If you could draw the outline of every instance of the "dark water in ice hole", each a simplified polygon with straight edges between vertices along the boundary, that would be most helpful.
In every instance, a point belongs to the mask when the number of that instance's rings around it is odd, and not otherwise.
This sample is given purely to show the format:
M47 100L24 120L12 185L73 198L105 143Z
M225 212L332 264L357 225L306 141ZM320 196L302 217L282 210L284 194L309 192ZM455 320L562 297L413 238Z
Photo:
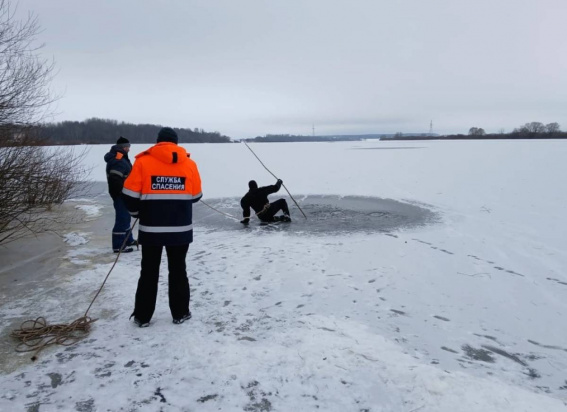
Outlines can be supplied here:
M193 221L195 229L203 228L229 231L236 230L257 230L261 232L282 231L293 234L306 234L325 235L345 233L372 233L376 232L389 233L400 229L424 226L436 223L440 220L440 216L425 205L418 205L394 200L375 197L324 195L303 195L294 197L307 216L306 220L291 199L286 196L271 195L269 200L276 200L282 197L288 202L293 222L273 225L260 226L258 218L253 217L248 228L236 221L214 211L200 202L193 205ZM242 211L240 204L240 198L204 198L206 203L221 211L242 220ZM75 195L79 197L96 198L98 202L111 204L110 198L107 194L107 184L102 182L88 183Z
M288 203L293 221L289 223L279 223L274 225L262 226L257 218L252 218L248 230L259 230L268 232L274 230L295 234L310 234L321 235L362 232L366 233L379 232L392 232L398 229L422 226L435 223L438 219L438 215L425 207L394 200L371 197L324 195L310 195L295 198L307 216L306 220L290 198L284 197ZM193 207L193 221L196 229L200 227L230 231L247 229L242 224L219 213L200 202ZM219 199L203 199L208 205L242 220L242 211L239 198L221 198ZM271 196L270 200L277 200L282 196Z

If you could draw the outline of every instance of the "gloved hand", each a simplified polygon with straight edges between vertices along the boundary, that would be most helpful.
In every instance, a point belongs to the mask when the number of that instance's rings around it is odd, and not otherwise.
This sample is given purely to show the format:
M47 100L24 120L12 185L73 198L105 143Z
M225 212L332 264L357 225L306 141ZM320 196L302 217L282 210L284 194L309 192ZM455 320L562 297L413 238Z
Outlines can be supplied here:
M245 218L241 221L239 222L243 224L245 225L248 225L250 220L249 218Z
M280 185L284 183L283 182L281 179L278 179L277 181L278 182L276 183Z

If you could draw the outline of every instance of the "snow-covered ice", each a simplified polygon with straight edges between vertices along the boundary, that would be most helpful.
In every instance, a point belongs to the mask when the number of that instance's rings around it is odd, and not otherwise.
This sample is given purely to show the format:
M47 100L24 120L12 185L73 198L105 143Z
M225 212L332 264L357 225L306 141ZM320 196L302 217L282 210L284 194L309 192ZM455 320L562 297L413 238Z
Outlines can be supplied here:
M88 239L88 233L78 232L72 232L65 234L63 237L65 242L71 246L77 246L86 244L89 240Z
M138 253L123 254L89 315L98 318L89 337L76 346L51 348L41 353L36 363L29 362L29 355L2 351L12 357L2 363L0 410L157 411L423 411L567 411L567 333L563 327L567 306L567 228L565 179L567 175L567 141L549 141L371 142L252 144L253 150L284 183L309 216L306 221L290 201L293 223L265 227L254 224L247 228L199 203L195 205L195 238L188 255L193 320L174 326L168 310L166 264L163 260L157 308L150 328L139 329L129 322L141 259ZM89 204L101 212L91 216L93 227L107 226L103 234L82 227L74 233L88 233L89 243L70 245L59 272L14 296L4 291L0 312L4 336L26 319L44 315L52 323L69 322L82 315L113 263L109 240L114 212L107 196L95 196ZM242 144L185 145L201 171L205 202L239 219L238 201L251 178L263 185L275 182ZM105 181L103 156L109 147L93 146L85 163L93 168L93 180ZM132 145L133 155L148 146Z
M100 207L96 205L83 204L81 205L76 205L75 208L80 210L84 212L85 213L87 218L91 218L100 216L101 212Z

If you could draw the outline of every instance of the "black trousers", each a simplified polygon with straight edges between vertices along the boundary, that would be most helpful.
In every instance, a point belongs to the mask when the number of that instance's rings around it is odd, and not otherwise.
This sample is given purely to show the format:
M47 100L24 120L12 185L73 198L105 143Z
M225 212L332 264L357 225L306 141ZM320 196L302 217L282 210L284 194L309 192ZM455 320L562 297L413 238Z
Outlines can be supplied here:
M158 289L159 271L163 246L148 245L142 244L142 253L141 272L136 293L134 315L139 320L144 323L150 321L155 310ZM169 279L168 277L169 305L171 314L174 319L179 319L186 315L189 311L190 292L188 279L186 269L186 256L189 248L189 244L183 245L165 246L168 261Z
M285 214L289 215L289 209L287 203L285 199L280 199L276 201L271 203L267 211L263 213L258 215L261 221L270 222L274 220L274 216L281 210Z

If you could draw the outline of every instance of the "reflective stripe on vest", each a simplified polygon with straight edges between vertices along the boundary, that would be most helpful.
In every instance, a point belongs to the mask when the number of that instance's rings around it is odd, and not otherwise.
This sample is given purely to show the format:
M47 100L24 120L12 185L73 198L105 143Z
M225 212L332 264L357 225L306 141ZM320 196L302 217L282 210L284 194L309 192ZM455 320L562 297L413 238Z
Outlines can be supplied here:
M122 173L116 170L110 170L108 174L108 175L113 174L119 175L120 177L124 177L126 176Z
M189 231L193 229L193 225L179 226L153 226L139 225L139 230L150 233L167 233L184 232Z
M141 195L141 200L191 200L200 198L202 195L202 193L195 195L180 193L171 193L161 194L154 193L150 194L145 194Z
M124 194L134 198L139 198L141 197L141 193L137 192L135 192L131 190L124 188L123 187L122 193L124 193Z

